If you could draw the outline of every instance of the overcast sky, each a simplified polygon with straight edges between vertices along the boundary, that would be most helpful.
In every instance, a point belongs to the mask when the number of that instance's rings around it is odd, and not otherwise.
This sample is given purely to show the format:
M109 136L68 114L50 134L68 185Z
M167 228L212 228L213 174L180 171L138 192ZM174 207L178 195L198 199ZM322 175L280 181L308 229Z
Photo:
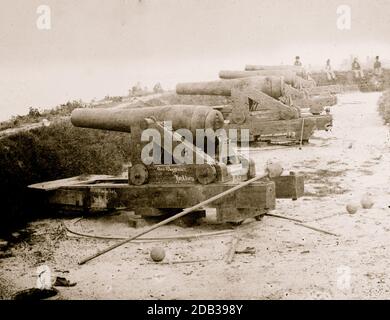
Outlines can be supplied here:
M328 56L336 64L353 53L362 58L378 54L389 59L390 0L152 0L0 0L0 71L2 75L0 82L0 117L12 108L18 112L23 104L33 104L38 106L61 102L65 99L100 97L106 94L124 94L133 82L139 80L150 86L153 81L160 81L167 86L173 87L176 81L205 80L216 78L220 69L242 69L246 63L267 64L291 63L295 55L300 55L304 64L323 65ZM352 13L351 30L339 30L336 24L337 18L336 9L341 4L351 5ZM52 30L37 30L37 7L44 4L51 8Z

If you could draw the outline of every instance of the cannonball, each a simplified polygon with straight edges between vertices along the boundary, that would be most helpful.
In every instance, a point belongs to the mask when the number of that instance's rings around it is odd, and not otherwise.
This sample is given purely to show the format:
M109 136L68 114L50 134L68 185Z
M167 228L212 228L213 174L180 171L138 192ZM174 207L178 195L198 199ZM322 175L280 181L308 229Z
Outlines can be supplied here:
M158 262L162 261L165 257L165 252L163 248L159 247L155 247L151 249L150 256L153 261Z
M348 205L347 203L346 209L349 214L354 214L356 213L358 209L358 205L354 203L349 203Z
M266 172L267 172L270 178L272 178L277 177L281 175L283 171L283 168L280 163L274 162L267 162L266 168Z
M367 194L363 196L361 200L361 206L365 209L369 209L373 207L374 203L371 197Z

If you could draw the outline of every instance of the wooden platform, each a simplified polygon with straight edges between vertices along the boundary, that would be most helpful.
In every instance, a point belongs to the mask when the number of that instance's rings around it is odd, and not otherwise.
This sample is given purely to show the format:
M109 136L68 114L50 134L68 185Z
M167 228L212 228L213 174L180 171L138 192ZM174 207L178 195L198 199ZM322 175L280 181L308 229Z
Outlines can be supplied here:
M187 208L195 205L227 190L238 184L233 182L219 183L212 183L207 185L197 184L148 184L137 186L124 183L122 178L114 179L110 176L96 176L95 182L91 177L82 181L79 177L54 181L32 185L28 187L34 189L38 197L45 201L47 205L56 210L80 211L87 213L101 212L120 209L133 210L137 215L146 216L156 216L166 214L170 210ZM208 207L217 209L217 220L223 222L238 222L246 218L259 216L275 208L276 198L289 198L296 199L303 195L303 176L291 174L271 180L267 179L249 185L224 198L211 203Z

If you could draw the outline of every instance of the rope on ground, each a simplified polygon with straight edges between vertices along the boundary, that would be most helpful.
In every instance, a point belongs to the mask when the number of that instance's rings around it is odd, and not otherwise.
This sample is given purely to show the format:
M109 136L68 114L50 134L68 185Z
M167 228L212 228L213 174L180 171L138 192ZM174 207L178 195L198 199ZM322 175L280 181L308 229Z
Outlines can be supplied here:
M306 224L301 220L284 216L273 214L271 214L267 213L266 216L276 217L277 218L288 220L295 222L296 225L300 226L325 234L334 236L338 237L341 235L325 230L312 226Z
M223 230L221 231L210 232L204 233L200 233L189 235L174 236L158 237L148 237L137 239L134 241L141 242L165 241L178 240L182 240L200 238L205 237L225 235L231 234L234 230ZM79 236L84 237L105 240L123 240L129 237L118 237L102 236L84 233L73 230L63 221L62 222L65 228L69 233Z

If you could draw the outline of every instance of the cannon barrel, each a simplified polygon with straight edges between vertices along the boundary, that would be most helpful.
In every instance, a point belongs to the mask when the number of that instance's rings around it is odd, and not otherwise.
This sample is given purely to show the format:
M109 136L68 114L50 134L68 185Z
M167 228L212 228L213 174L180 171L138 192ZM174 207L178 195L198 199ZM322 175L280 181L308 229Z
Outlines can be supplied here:
M224 70L219 72L219 77L222 79L237 79L250 77L267 76L276 76L283 77L285 83L294 87L295 88L311 88L315 86L315 82L307 80L302 77L297 75L297 71L292 69L293 70L285 69L267 69L263 70L243 71L236 71ZM303 72L305 70L300 70ZM307 76L305 73L305 77Z
M277 98L282 97L284 88L283 83L283 79L280 77L274 77L270 76L268 77L254 77L237 79L202 82L180 83L176 85L176 93L184 95L213 95L230 96L233 89L243 90L247 88L258 90L272 97Z
M304 67L300 66L288 65L277 65L273 66L259 65L246 65L245 67L245 71L263 71L268 70L266 71L277 70L289 70L295 72L297 76L299 76L305 79L307 78L307 72Z
M219 72L220 79L235 79L252 77L261 76L272 76L283 77L285 82L290 85L296 86L297 80L296 72L292 70L286 70L280 69L278 70L266 70L244 71L239 71L223 70Z
M74 126L79 127L125 132L131 132L131 126L138 125L145 123L145 118L153 118L159 121L172 121L172 130L183 129L189 129L194 133L196 129L205 129L209 128L216 130L223 127L224 123L223 115L218 111L206 106L177 105L167 106L137 108L115 109L78 108L74 110L71 115L71 121Z

